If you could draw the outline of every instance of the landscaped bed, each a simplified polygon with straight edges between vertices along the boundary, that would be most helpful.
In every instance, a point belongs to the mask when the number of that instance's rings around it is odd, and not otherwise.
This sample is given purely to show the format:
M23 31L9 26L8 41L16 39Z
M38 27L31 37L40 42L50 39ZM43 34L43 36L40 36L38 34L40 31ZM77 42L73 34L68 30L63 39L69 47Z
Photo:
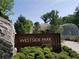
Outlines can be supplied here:
M60 53L56 53L51 49L47 47L42 48L38 47L29 47L21 48L19 52L12 58L15 59L79 59L79 54L76 53L76 52L69 48L65 46L64 47L63 45L62 50Z

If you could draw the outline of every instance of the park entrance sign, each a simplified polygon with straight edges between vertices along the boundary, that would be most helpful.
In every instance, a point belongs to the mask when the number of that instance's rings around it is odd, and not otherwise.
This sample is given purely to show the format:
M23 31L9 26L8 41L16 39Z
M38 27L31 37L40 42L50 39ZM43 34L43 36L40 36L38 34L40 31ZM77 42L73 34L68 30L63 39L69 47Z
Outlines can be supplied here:
M47 33L43 34L16 34L15 41L15 47L18 49L25 47L29 47L27 46L31 47L34 46L41 46L45 45L49 47L52 47L53 49L53 51L58 52L62 51L61 50L61 47L60 34L52 33Z

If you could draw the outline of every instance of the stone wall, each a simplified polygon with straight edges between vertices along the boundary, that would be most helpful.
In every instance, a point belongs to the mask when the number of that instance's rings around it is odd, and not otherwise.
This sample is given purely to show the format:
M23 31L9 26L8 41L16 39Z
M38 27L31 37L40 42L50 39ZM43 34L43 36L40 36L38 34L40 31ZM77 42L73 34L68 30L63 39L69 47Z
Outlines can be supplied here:
M1 17L0 18L0 59L11 59L11 58L13 55L14 45L15 31L13 24L9 21Z

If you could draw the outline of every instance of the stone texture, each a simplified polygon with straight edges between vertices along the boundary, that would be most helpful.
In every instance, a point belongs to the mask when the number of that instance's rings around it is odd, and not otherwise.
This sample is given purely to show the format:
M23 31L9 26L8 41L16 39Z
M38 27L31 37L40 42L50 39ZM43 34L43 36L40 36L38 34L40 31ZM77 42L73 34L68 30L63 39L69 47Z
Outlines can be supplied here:
M14 50L14 42L15 34L15 30L13 24L9 21L1 17L0 18L0 59L11 59L14 53L13 54Z

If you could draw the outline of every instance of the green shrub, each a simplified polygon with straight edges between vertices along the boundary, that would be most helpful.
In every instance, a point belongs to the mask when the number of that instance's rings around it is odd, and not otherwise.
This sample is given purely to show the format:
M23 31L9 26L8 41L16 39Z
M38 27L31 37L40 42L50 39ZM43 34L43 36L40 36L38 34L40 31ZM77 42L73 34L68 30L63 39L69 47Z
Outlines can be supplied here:
M57 59L70 59L70 58L67 54L67 53L63 51L57 55Z
M63 46L63 50L66 51L71 58L76 58L76 57L78 54L76 52L69 48L65 46Z
M35 59L45 59L42 48L36 48L35 55Z
M51 53L51 50L49 48L45 47L43 50L44 53Z
M15 59L25 59L25 55L24 54L19 52L20 53L18 53L12 58Z
M52 55L52 53L49 53L45 55L45 59L55 59L55 55Z
M13 58L14 59L79 59L79 56L76 52L69 48L65 46L63 48L62 46L62 51L59 53L51 52L51 49L47 47L43 48L37 47L27 47L20 49L20 53L19 51Z
M34 59L45 59L44 55L42 54L35 54L35 55Z
M45 54L45 59L55 59L55 55L52 54L51 49L50 49L46 47L43 49L44 56Z
M17 54L15 57L14 55L12 59L20 59L20 58Z
M27 54L25 58L28 59L34 59L34 55L36 55L34 53L31 53Z
M42 48L36 47L29 47L25 48L27 47L23 48L19 51L23 53L24 53L26 57L24 58L28 59L32 59L36 58L37 59L37 58L41 59L39 58L44 59L44 56Z
M26 48L22 48L21 47L20 52L25 54L26 56L30 51L30 49L25 47Z
M78 54L74 51L70 51L69 54L70 57L76 57L77 55Z
M79 54L77 54L76 58L79 59Z
M63 46L62 49L63 50L67 52L72 51L72 49L66 46Z
M65 51L61 51L60 54L64 54L68 56L69 56L69 53Z

